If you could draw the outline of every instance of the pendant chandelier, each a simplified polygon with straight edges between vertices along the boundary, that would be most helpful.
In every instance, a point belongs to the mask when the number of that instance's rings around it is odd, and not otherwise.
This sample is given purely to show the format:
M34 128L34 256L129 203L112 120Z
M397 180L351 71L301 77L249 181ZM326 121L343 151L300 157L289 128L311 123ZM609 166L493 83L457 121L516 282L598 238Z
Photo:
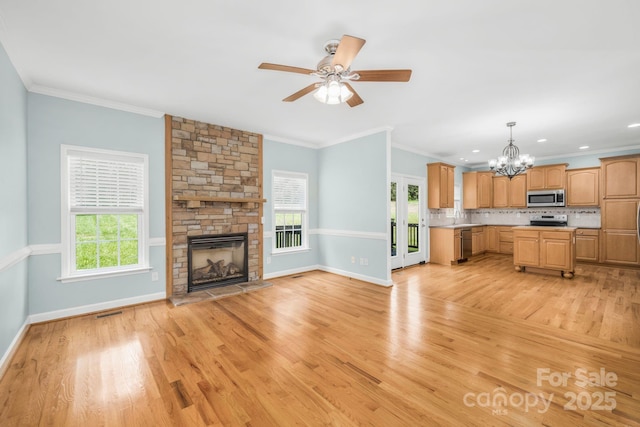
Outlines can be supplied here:
M513 144L512 129L516 124L516 122L509 122L505 125L509 126L510 132L509 144L503 149L502 155L494 159L488 161L490 169L500 175L507 176L510 180L515 176L524 172L533 166L535 158L527 154L519 155L519 148Z

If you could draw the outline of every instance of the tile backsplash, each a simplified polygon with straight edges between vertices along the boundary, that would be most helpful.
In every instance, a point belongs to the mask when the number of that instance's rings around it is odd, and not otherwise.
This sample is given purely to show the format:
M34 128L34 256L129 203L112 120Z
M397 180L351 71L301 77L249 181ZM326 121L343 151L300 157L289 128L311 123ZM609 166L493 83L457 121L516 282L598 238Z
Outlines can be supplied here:
M433 226L444 225L449 225L454 223L454 218L457 224L467 223L491 225L529 225L530 215L545 215L564 214L568 216L568 226L584 228L600 228L601 224L600 208L595 207L591 208L526 208L504 209L487 209L465 210L460 213L457 218L446 215L451 215L451 210L443 209L428 209L429 225Z

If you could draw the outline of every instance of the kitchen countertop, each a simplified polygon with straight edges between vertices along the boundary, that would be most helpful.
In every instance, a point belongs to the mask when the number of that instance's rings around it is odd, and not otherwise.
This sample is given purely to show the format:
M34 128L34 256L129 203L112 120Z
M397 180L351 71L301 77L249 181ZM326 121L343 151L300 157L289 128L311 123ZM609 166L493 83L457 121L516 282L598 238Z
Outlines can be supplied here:
M513 227L521 226L523 225L498 224L485 224L473 223L469 223L467 224L460 224L438 225L430 225L429 228L446 228L450 229L465 228L475 227L492 226L509 227Z
M483 224L478 224L469 223L465 224L460 224L440 225L433 225L428 228L443 228L452 229L463 228L480 227L485 225Z
M523 230L544 231L574 231L579 227L565 226L529 226L523 225L525 226L517 226L512 229L517 230Z

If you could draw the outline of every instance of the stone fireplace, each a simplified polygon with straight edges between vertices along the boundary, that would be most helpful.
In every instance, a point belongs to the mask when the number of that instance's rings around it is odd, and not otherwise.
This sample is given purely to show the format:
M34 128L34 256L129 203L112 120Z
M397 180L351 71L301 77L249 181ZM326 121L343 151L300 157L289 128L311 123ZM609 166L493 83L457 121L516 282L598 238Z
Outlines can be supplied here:
M192 291L234 283L258 281L262 279L262 177L262 135L177 117L166 116L167 174L167 297L183 296ZM242 235L243 243L233 240Z

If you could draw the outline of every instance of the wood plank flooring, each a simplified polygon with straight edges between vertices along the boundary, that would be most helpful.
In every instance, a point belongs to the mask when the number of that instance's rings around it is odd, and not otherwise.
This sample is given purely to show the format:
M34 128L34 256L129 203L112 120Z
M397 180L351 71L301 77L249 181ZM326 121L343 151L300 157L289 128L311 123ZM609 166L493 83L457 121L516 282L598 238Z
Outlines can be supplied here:
M640 425L640 271L579 264L574 280L546 275L514 272L510 257L488 254L454 267L427 265L394 272L394 287L384 288L318 271L271 281L274 286L252 293L176 307L166 303L154 303L116 310L123 313L102 317L91 315L31 326L0 383L0 426L176 425L285 426L293 425L452 426L536 426L607 426ZM580 374L593 374L592 384L582 384ZM565 384L552 382L563 373L571 374Z

